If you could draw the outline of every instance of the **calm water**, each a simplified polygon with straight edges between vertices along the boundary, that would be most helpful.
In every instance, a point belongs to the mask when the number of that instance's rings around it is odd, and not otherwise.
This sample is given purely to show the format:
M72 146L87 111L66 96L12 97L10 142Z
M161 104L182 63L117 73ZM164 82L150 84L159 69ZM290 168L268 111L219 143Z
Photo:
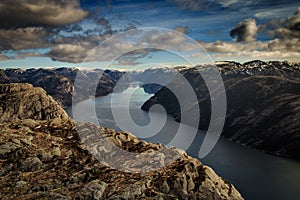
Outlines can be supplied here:
M300 162L295 160L287 159L266 154L247 147L232 143L221 137L217 144L207 157L201 160L202 163L211 167L221 176L226 180L232 183L241 193L247 199L252 199L256 200L263 199L300 199ZM125 110L129 105L124 105L125 99L135 91L131 97L129 107L132 119L139 125L146 125L151 122L148 113L139 109L141 106L151 95L144 93L143 89L136 86L134 86L119 94L113 94L116 100L113 105L120 111ZM101 125L110 128L119 129L115 124L111 109L111 101L112 94L94 99L85 100L75 106L81 111L82 120L95 122L95 119L90 117L88 105L95 104L98 120ZM158 134L149 138L143 138L147 141L163 143L168 144L178 128L178 123L168 116L165 125ZM191 147L186 152L193 157L198 157L198 153L204 134L200 130ZM71 107L67 111L71 116Z

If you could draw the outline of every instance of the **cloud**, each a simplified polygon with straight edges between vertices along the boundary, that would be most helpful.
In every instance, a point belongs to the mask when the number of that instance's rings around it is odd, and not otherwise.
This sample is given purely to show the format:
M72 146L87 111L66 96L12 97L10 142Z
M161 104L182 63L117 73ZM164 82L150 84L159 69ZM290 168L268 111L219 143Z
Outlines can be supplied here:
M268 60L288 60L298 62L300 61L300 43L299 39L295 38L291 40L281 40L283 39L276 39L263 42L256 41L244 43L218 41L209 43L199 41L200 45L207 51L209 52L214 59L219 60L227 60L229 59L234 60L238 60L242 58L246 58ZM198 55L192 55L194 58Z
M300 6L296 11L293 16L289 17L282 22L283 26L284 27L280 27L274 30L275 35L281 38L300 38Z
M240 51L242 52L222 53L217 53L210 55L216 60L233 60L240 61L244 62L246 57L247 60L259 59L262 60L287 60L293 62L300 62L300 53L298 52L292 52L272 51L253 51L250 53L246 51Z
M263 42L256 41L245 43L227 42L219 41L208 43L199 41L199 43L205 50L209 52L226 53L242 52L246 52L250 53L256 51L272 51L293 52L300 52L300 42L298 38L287 40L280 39L276 39Z
M171 0L175 3L180 7L186 9L192 10L194 11L199 10L204 7L205 3L205 1L201 0Z
M114 65L124 65L131 66L135 65L142 64L141 62L137 61L138 60L133 57L125 57L127 58L122 57L117 60L117 64Z
M33 26L59 26L74 23L79 21L86 17L88 13L80 8L80 3L76 0L63 0L65 1L57 0L14 0L13 2L10 0L2 0L0 3L0 28L24 27Z
M187 34L189 29L189 27L187 26L178 26L174 28L174 30L179 32L183 34Z
M255 41L247 43L226 42L220 41L212 42L208 43L199 41L199 43L205 50L209 52L228 53L244 51L250 52L255 50L264 51L268 49L268 42L261 42Z
M51 41L51 50L43 55L51 58L52 60L73 63L79 63L85 61L86 58L91 50L93 50L98 45L106 39L110 35L94 35L88 36L81 35L77 35L69 37L62 36L58 36ZM108 54L107 52L101 52L101 57L96 58L104 61L105 55L109 55ZM108 51L111 49L107 49Z
M50 57L52 60L57 61L67 62L76 63L81 63L87 57L88 53L91 49L87 46L81 45L83 44L60 44L56 45L47 53L45 55Z
M6 60L10 58L4 54L1 54L0 52L0 60Z
M10 59L22 59L28 57L38 57L42 56L42 54L38 52L16 52L18 53L14 56L10 57Z
M49 46L48 38L54 34L54 32L46 29L44 28L28 27L28 28L6 29L0 29L0 50L16 50L34 48L40 48Z
M275 7L271 9L268 7L264 7L256 9L256 12L254 16L258 18L265 19L272 19L277 18L281 16L285 16L290 15L291 12L294 12L296 5L295 7L295 4L288 5L288 4L283 7L282 6L278 7Z
M177 27L175 31L164 29L153 29L146 31L142 29L132 29L119 35L115 33L111 38L113 39L106 40L109 36L104 35L98 36L93 36L85 37L81 36L71 37L58 37L54 39L53 43L55 43L50 52L45 54L54 60L75 63L86 61L107 61L109 62L122 56L123 56L118 62L123 64L128 63L139 64L138 60L145 57L150 53L164 50L177 51L189 51L200 47L192 43L183 35L178 33L177 31L186 32L187 27ZM137 45L139 45L140 50L136 50ZM91 53L87 53L94 49ZM158 48L151 48L156 47Z
M268 45L268 49L276 51L280 51L285 52L283 51L291 52L289 51L296 52L300 52L300 39L296 38L286 39L280 39L276 38L278 39L271 40Z
M72 24L64 26L64 28L62 30L68 33L81 32L83 31L82 25L81 27L79 24Z
M106 19L102 17L100 18L95 19L95 23L98 25L105 27L107 29L111 29L110 24L109 26L109 21Z
M224 7L228 7L235 4L240 2L240 0L216 0L216 2L217 2L223 6Z
M59 30L57 27L60 27L60 30L64 29L64 32L81 31L81 27L75 24L70 24L82 20L88 13L80 8L79 0L66 0L62 1L58 0L17 0L13 1L7 0L2 0L0 3L0 50L14 50L31 49L51 47L53 38L58 34Z
M255 37L257 33L258 29L257 25L255 20L250 18L251 19L246 19L238 23L238 24L235 28L230 31L230 35L231 37L235 37L237 38L237 42L250 42L255 40Z

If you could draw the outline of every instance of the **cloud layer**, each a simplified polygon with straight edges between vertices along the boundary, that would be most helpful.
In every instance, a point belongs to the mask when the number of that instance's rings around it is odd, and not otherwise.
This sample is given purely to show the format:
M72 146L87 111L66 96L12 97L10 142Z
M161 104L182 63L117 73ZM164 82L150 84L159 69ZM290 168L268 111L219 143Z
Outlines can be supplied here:
M113 20L123 17L121 15L110 17L98 13L88 12L81 8L78 0L15 0L13 4L11 0L1 0L0 5L0 60L39 56L46 56L55 61L74 63L80 63L86 61L112 61L120 49L127 54L115 61L122 65L129 65L140 64L140 61L151 53L159 52L159 49L147 48L149 45L162 47L169 50L190 52L191 58L199 58L200 54L193 52L199 46L186 42L185 37L177 32L189 34L194 31L194 27L182 19L174 20L179 23L172 26L177 34L171 31L154 31L139 35L139 40L143 41L145 49L131 51L140 42L132 38L120 39L111 44L106 46L94 57L86 58L92 50L108 38L113 37L128 30L137 30L136 26L141 24L127 22L120 25ZM238 23L226 28L227 40L210 40L197 42L216 59L224 60L241 57L251 57L277 59L300 59L300 7L292 16L263 22L250 18L243 19ZM174 7L178 6L187 10L178 9L177 12L187 12L192 15L212 5L217 5L223 9L234 10L238 4L241 8L241 0L215 0L207 2L203 0L172 0ZM192 36L212 34L204 27L202 31ZM254 5L260 3L259 1L247 1L246 5ZM193 26L202 26L196 19ZM211 12L216 16L215 20L221 20L217 13ZM177 14L166 11L167 15ZM266 37L260 41L262 35ZM229 34L234 39L230 40ZM207 19L215 19L211 16ZM40 48L44 49L41 54ZM263 4L267 0L262 0ZM128 7L127 11L133 7Z

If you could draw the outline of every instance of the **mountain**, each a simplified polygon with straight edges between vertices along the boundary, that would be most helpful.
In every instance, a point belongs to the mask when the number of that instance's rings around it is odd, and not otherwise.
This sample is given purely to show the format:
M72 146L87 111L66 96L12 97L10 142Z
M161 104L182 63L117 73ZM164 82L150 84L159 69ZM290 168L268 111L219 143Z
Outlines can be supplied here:
M170 80L172 80L176 74L177 73L184 68L177 67L173 68L169 68L165 67L166 68L150 68L143 71L130 71L126 74L130 77L132 81L137 81L142 83L142 86L145 92L150 94L154 94L164 85L168 84Z
M126 132L117 132L113 130L97 126L91 123L77 123L63 114L55 114L62 110L58 103L53 103L53 99L45 93L43 89L33 87L29 84L5 84L0 86L2 105L13 106L11 109L24 111L37 114L37 116L22 113L14 120L3 118L0 124L0 199L243 199L234 186L222 179L210 168L201 164L199 160L189 157L184 151L174 148L168 148L161 145L145 142ZM126 157L115 158L116 151L106 148L106 144L101 143L102 138L106 138L113 142L119 148L135 154L136 161L141 161L142 153L149 153L151 159L147 158L146 165L139 165ZM106 156L113 162L121 163L119 167L134 170L130 173L110 167L99 161L91 154L91 150ZM156 170L148 171L147 166L159 166L172 158L172 153L176 153L178 157L169 164ZM40 105L41 110L51 110L55 113L44 115L45 119L39 115L38 109L30 104ZM9 109L2 109L2 115L11 116ZM157 156L154 152L164 149ZM27 108L23 107L25 102L29 103ZM143 173L135 173L135 168ZM51 102L51 104L46 104L42 102Z
M80 70L76 68L64 68L42 69L44 68L36 69L18 69L8 68L0 71L0 83L29 83L36 87L41 87L64 107L72 106L72 94L74 91L74 89L78 91L76 96L75 102L81 101L90 97L91 96L103 96L108 94L112 92L117 82L122 76L124 72L95 69L88 70L82 69ZM126 89L128 85L124 84L122 89ZM81 76L77 76L79 72ZM75 88L75 80L77 81ZM95 91L93 90L95 87Z
M300 129L299 125L300 115L300 65L283 62L274 61L266 62L256 60L242 64L235 62L225 61L216 63L224 82L227 99L227 111L224 128L222 134L229 139L237 143L241 143L266 152L287 157L300 158ZM189 82L196 92L198 102L192 102L188 99L187 102L183 107L184 112L191 113L197 105L200 109L201 117L199 124L200 129L207 129L210 121L211 113L211 100L206 86L198 70L206 70L207 66L196 66L196 67L180 71ZM180 122L181 110L175 96L167 88L167 84L142 106L142 109L147 110L154 104L162 104L166 109L167 113L173 115L176 120ZM175 79L170 84L176 85L179 91L182 87L181 83Z
M116 70L89 69L67 68L61 67L63 68L54 68L24 69L14 68L0 69L0 83L29 83L36 87L41 87L63 107L68 107L72 105L72 96L75 103L89 98L92 96L104 96L114 92L120 92L128 88L128 87L132 81L136 81L144 83L142 86L147 93L155 94L162 86L168 83L179 69L164 68L152 69L148 69L144 71L133 71L123 72ZM115 88L117 82L122 79L121 84L118 84L118 88ZM151 82L161 81L162 80L163 84L157 84Z

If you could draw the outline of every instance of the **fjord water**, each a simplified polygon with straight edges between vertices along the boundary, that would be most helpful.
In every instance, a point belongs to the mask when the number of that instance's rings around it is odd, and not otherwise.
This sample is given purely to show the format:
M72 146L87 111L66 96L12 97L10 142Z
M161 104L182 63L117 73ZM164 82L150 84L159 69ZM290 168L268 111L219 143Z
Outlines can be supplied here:
M235 186L246 199L298 199L300 196L300 161L270 155L239 144L232 143L221 137L215 147L205 158L200 160L202 163L211 167L216 171L216 173ZM131 117L138 125L143 126L151 122L148 113L140 109L142 105L151 95L144 92L137 84L120 93L113 94L116 101L113 105L120 110L129 108ZM89 99L81 102L75 105L86 122L93 122L96 120L91 118L89 112L86 108L91 104L95 104L95 107L99 124L103 126L119 130L115 123L111 108L111 101L112 93L110 95L93 99ZM143 138L143 140L165 144L168 144L174 136L179 126L177 122L174 121L172 117L168 116L165 125L161 131L154 136L147 138ZM199 149L205 133L199 130L197 135L187 152L191 156L197 158ZM130 105L124 105L125 100L134 90L134 93L130 100ZM72 117L72 108L68 108L67 111Z

